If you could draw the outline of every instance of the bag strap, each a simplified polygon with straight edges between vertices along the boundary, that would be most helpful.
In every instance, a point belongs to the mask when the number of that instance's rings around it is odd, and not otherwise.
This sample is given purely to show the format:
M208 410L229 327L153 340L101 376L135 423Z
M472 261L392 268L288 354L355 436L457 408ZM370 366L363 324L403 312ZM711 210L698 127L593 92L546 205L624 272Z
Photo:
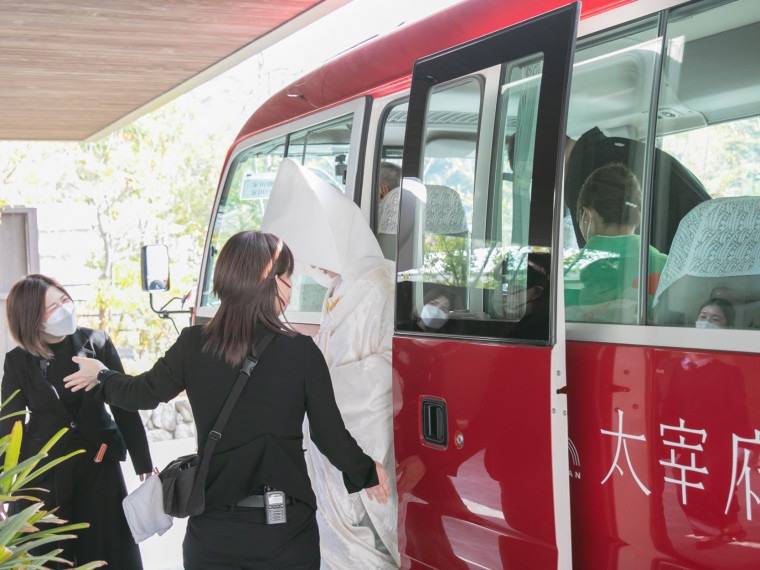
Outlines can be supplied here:
M207 442L204 448L196 479L196 484L205 484L205 479L213 452L232 411L247 381L251 375L261 355L277 333L267 329L258 342L254 345L253 354L246 357L238 376L212 429L209 433Z

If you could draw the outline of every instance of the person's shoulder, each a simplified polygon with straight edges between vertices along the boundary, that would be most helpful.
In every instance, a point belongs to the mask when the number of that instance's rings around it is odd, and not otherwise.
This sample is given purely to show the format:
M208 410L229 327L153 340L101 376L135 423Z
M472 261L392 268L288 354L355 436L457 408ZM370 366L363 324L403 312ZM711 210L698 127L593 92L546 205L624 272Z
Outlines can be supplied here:
M301 333L296 332L295 334L277 334L274 340L277 345L289 348L306 348L310 349L312 347L317 348L312 337Z
M322 354L321 353L313 338L309 336L297 332L290 335L284 334L278 334L271 346L277 346L280 350L284 350L293 353L293 358L310 358L316 354Z
M5 358L6 362L17 362L30 356L28 352L19 346L17 346L12 349L6 353Z
M362 290L362 295L370 294L385 297L393 293L395 265L394 267L391 262L384 262L375 267L361 276L354 284L357 288Z
M654 247L650 245L649 250L650 263L652 263L659 266L661 270L664 266L668 258L667 254L661 252Z
M78 327L74 334L75 335L79 335L83 343L89 341L98 347L102 347L110 337L105 331L97 329L93 329L85 327Z
M183 328L180 332L180 337L185 336L189 338L199 338L205 334L205 325L193 325Z
M208 335L205 329L205 325L192 325L182 329L179 334L176 343L184 345L194 345L200 343L204 343Z

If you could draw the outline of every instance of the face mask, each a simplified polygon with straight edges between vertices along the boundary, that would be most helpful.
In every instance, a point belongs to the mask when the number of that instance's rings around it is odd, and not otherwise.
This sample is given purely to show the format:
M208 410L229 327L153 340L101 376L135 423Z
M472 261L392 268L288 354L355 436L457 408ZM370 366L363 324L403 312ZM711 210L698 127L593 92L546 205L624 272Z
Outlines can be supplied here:
M426 304L423 308L420 316L426 327L435 330L440 329L445 324L448 319L448 314L437 306L430 304Z
M716 324L709 321L696 321L695 324L696 328L722 329L720 328L723 328Z
M52 336L59 337L66 336L74 333L76 329L76 322L75 311L73 302L66 302L52 313L43 325L43 330Z
M310 266L306 266L308 267L302 268L302 272L304 275L309 277L322 287L329 288L333 285L337 277L332 277L326 274L325 272L318 268Z

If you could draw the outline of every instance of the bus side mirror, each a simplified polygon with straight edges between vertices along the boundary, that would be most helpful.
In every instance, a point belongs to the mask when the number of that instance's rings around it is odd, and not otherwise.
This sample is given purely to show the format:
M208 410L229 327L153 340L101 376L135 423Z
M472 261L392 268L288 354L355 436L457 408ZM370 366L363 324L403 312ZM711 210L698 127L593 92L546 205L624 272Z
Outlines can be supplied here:
M162 243L143 246L141 250L141 280L142 290L153 293L156 292L166 292L170 290L169 261L168 247Z

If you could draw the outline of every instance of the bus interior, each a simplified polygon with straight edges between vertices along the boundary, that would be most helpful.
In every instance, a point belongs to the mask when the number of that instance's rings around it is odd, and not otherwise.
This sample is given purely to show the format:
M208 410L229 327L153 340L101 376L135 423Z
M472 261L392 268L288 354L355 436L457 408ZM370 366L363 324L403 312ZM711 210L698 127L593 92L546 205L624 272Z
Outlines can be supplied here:
M671 11L663 38L656 15L577 42L567 122L564 224L565 293L567 321L693 326L701 303L713 297L722 297L735 307L734 328L760 328L760 268L755 267L760 239L760 65L751 46L760 44L758 7L747 1L690 5ZM540 54L525 61L513 62L434 88L425 122L423 182L429 193L426 214L425 249L407 277L423 283L417 302L420 308L428 292L443 286L451 291L451 320L495 320L514 323L525 317L529 241L523 224L529 208L532 159L532 123L541 63ZM584 272L576 261L585 243L579 229L575 205L582 184L595 169L612 162L623 162L636 176L642 188L641 223L635 233L648 236L648 244L669 258L657 277L648 276L646 296L630 285L619 286L601 302L581 304L584 275L599 267L646 276L640 268L648 248L622 256L598 251L585 262L592 268ZM389 105L384 115L375 164L385 161L400 164L408 104L402 99ZM400 190L394 191L376 209L375 227L386 257L395 258L395 227ZM490 140L483 140L482 108L497 104L501 118ZM486 172L478 163L478 150L490 144L497 148L492 154L505 157ZM700 207L688 218L684 216L705 201L730 201L731 207ZM443 189L460 200L436 200ZM442 217L451 217L448 229L440 224ZM496 77L499 89L490 87Z

